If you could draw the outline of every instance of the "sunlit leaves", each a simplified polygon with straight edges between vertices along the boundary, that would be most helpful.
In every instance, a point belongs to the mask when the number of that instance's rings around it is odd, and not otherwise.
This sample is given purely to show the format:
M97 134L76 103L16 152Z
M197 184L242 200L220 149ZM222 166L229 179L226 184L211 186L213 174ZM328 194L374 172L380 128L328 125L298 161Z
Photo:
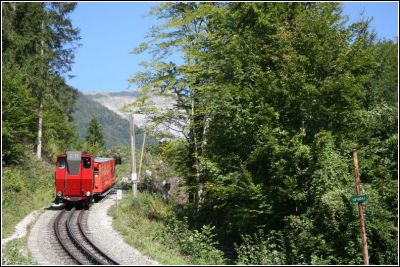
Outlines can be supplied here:
M177 155L181 163L180 167L191 190L195 190L203 183L203 202L192 210L194 224L214 223L222 239L229 241L242 238L242 246L237 246L241 263L271 263L271 253L268 246L284 243L284 248L279 246L278 259L287 264L359 264L361 257L356 205L351 204L348 199L354 192L354 173L349 150L359 148L361 179L374 197L386 203L381 209L371 204L372 263L396 263L394 246L388 237L397 231L391 216L396 211L397 155L396 97L397 71L397 44L389 42L378 43L369 28L369 20L346 25L346 18L341 13L341 4L335 3L167 3L159 6L155 14L167 21L151 39L156 57L179 48L183 53L185 63L180 66L162 61L151 64L153 72L139 75L146 89L153 86L164 92L174 92L179 98L179 107L186 109L190 120L189 143ZM280 231L280 238L263 233L253 238L260 244L253 244L245 233L256 233L257 228ZM198 146L195 137L203 139L202 146ZM383 230L383 224L390 228L389 234ZM390 250L388 258L383 255L385 250Z

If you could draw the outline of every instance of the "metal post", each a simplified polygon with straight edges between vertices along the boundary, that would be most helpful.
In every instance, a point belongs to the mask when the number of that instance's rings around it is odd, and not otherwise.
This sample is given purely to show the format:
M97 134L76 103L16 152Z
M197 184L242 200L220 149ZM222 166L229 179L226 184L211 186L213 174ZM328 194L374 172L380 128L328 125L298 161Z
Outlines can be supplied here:
M137 194L137 175L136 170L135 151L135 138L134 119L134 115L132 112L130 115L130 122L131 142L131 171L132 189L133 199L135 199Z
M361 232L362 244L362 251L364 263L364 265L369 265L368 251L366 234L366 230L364 220L364 214L363 207L361 202L359 202L358 205L360 221ZM355 174L356 188L356 192L357 196L361 196L360 184L360 180L358 164L357 153L356 149L352 149L352 155L354 163Z

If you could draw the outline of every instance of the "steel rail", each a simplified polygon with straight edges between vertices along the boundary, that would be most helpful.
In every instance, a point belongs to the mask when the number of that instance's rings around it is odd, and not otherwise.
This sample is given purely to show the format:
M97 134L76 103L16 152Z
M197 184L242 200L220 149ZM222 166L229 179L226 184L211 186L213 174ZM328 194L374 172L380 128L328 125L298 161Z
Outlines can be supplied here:
M83 229L82 223L83 219L84 210L81 210L79 215L78 218L78 226L81 233L85 240L103 257L113 265L120 265L118 262L106 254L98 247L92 242Z
M106 265L109 264L100 259L90 251L79 241L75 235L72 230L71 224L71 220L75 211L75 207L73 210L73 211L69 217L66 222L67 230L68 235L72 241L80 251L86 255L90 261L97 265Z
M56 218L54 224L54 230L58 241L63 248L71 258L72 258L81 265L85 265L85 263L76 258L71 251L70 248L67 247L62 240L59 227L60 225L60 220L64 215L65 212L66 214L66 210L63 210Z

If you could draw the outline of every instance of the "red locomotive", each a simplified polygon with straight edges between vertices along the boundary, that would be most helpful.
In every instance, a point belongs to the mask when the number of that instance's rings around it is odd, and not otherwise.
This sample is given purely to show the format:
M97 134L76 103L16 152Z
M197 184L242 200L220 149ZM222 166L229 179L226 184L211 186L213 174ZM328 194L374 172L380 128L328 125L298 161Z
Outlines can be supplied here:
M59 155L57 159L55 176L56 196L56 202L63 202L68 205L72 202L80 202L88 207L95 197L106 194L115 183L116 179L115 172L115 158L103 158L95 157L84 152L76 151L69 151L64 154Z

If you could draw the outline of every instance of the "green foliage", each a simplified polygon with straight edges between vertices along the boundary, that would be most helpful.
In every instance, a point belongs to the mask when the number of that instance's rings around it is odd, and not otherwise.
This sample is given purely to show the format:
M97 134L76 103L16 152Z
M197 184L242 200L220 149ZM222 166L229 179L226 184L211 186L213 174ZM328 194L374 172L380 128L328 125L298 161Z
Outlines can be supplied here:
M363 185L363 189L368 198L368 200L364 203L367 235L370 259L371 262L398 262L398 255L396 252L396 248L398 240L398 228L395 226L398 219L397 215L391 211L399 208L392 208L398 200L396 191L396 194L393 189L388 189L387 193L382 191L390 186L397 187L399 182L392 180L389 184L385 186L374 184L367 184ZM388 202L388 196L392 199Z
M22 175L20 172L14 173L10 169L6 169L4 172L4 176L5 178L3 182L3 187L6 191L7 190L13 191L18 193L26 187L26 185L22 179L20 179Z
M281 252L283 249L282 245L276 242L282 239L278 232L272 231L269 233L269 237L266 238L263 230L260 230L252 235L243 235L242 238L243 240L239 247L236 243L235 245L235 249L238 255L237 263L243 265L274 265L279 264L281 265L286 263L285 255Z
M88 127L91 120L94 116L98 121L104 136L105 146L107 148L124 145L130 145L130 134L129 121L120 117L106 108L82 94L79 94L74 111L71 116L74 123L76 123L76 129L81 139L86 139ZM136 140L136 145L139 147L143 139L143 134L142 130L136 126L137 133ZM151 140L148 136L146 139Z
M45 162L41 162L36 160L33 155L29 155L28 159L16 166L8 167L3 167L2 182L2 228L3 238L11 234L16 224L32 211L41 208L51 202L54 198L54 166Z
M13 240L6 244L4 248L4 258L2 255L2 264L7 265L33 265L37 264L37 263L33 257L31 256L29 248L27 244L28 242L28 237L24 237L19 239Z
M357 136L360 141L360 154L362 155L360 161L360 169L363 174L363 178L368 182L372 182L376 178L382 179L387 181L395 179L398 175L397 163L398 155L397 151L398 149L397 143L398 137L397 133L398 129L397 122L398 119L397 108L392 107L385 103L381 103L381 104L374 106L371 110L362 112L360 116L360 131Z
M103 135L101 127L98 122L98 120L94 117L90 120L87 132L86 140L90 147L91 146L98 146L99 148L103 148L105 144Z
M26 148L26 144L33 142L34 136L31 131L34 129L34 121L36 117L33 112L34 110L34 102L31 98L25 84L23 82L23 77L17 70L8 68L5 65L2 71L2 135L3 145L2 149L3 157L3 164L7 165L14 164L22 161Z
M370 106L373 106L377 104L386 103L392 107L396 107L398 104L398 73L398 44L392 41L384 41L377 43L376 48L375 58L376 64L376 70L374 74L374 78L372 82L371 90L368 92L366 97Z
M191 264L224 264L223 253L214 247L218 242L214 241L215 239L214 227L207 225L203 225L200 231L196 230L190 231L186 220L181 221L173 217L169 217L165 223L165 227L160 236L160 240L165 244L171 248L177 249L183 255L190 257Z
M177 219L171 207L161 203L161 197L143 192L145 193L140 193L140 200L132 203L132 207L136 214L139 214L149 219L161 222L163 225L162 229L158 231L154 238L169 248L178 252L189 259L190 264L224 264L223 253L214 247L219 243L215 241L214 227L205 224L200 230L190 230L186 218L182 220Z
M180 175L184 177L190 175L188 172L187 166L188 156L186 144L180 140L176 141L168 142L164 144L160 144L158 147L159 152L162 158L167 159L168 159L168 163L170 163L178 173Z
M354 173L350 152L353 147L358 149L361 179L364 189L374 199L366 204L367 229L370 248L370 264L398 264L396 247L398 228L396 222L398 207L398 127L397 122L398 44L390 41L378 41L369 29L369 21L361 21L346 26L346 17L341 14L341 3L187 3L164 3L154 9L152 13L166 22L162 25L154 28L148 41L139 47L136 52L149 51L154 55L154 61L146 65L150 71L138 73L133 80L146 90L151 89L175 95L178 100L177 108L185 111L188 123L184 130L186 142L175 142L164 146L164 156L184 178L189 201L187 208L188 224L199 227L210 224L215 225L218 240L228 245L236 244L240 262L248 264L272 263L295 264L361 264L361 258L357 206L349 203L349 197L354 194ZM168 55L179 48L184 54L184 63L179 66L168 61Z
M61 154L68 150L78 149L81 147L82 143L77 134L74 127L68 121L68 116L62 112L59 108L53 107L49 107L44 110L43 118L47 123L43 125L43 137L44 151L48 156L51 160L55 160L57 155Z
M159 195L146 192L139 192L136 199L132 201L129 191L124 198L118 207L113 207L111 211L113 218L113 226L123 235L126 242L132 244L142 252L147 254L162 264L184 265L191 264L223 264L222 252L213 247L216 243L214 229L210 226L205 226L199 231L189 230L187 222L179 220L175 217L172 205L163 202Z
M66 147L72 145L74 136L73 130L67 125L77 94L77 90L67 85L62 75L67 74L73 59L73 51L79 38L77 29L73 27L68 15L77 4L71 3L10 3L2 4L2 34L3 38L2 42L3 90L3 116L5 124L2 126L5 145L3 149L4 159L4 164L10 165L22 162L24 155L24 150L32 150L40 131L43 130L42 140L45 156L52 158L55 154L59 153ZM39 116L44 112L43 129L38 126Z

